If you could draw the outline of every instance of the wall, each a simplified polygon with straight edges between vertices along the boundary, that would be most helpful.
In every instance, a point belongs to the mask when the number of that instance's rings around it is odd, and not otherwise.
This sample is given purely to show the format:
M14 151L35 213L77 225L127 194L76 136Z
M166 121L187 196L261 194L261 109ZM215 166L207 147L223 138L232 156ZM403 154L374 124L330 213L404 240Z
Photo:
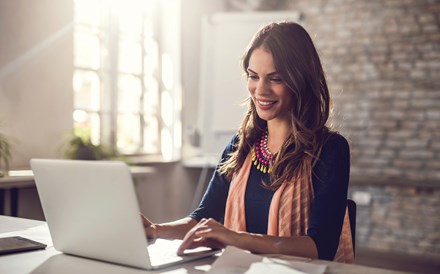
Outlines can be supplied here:
M212 0L185 0L185 3L182 7L182 69L183 105L182 113L183 131L183 156L186 157L195 155L199 153L197 140L194 140L194 131L197 125L199 104L200 62L201 43L202 39L201 34L201 21L203 16L224 10L225 6L224 1Z
M59 157L64 135L71 131L72 127L73 94L72 87L72 72L73 68L72 51L73 45L71 24L73 16L72 1L68 0L55 2L50 0L28 1L20 0L14 1L0 0L0 132L11 137L13 158L11 168L29 167L28 160L32 157Z

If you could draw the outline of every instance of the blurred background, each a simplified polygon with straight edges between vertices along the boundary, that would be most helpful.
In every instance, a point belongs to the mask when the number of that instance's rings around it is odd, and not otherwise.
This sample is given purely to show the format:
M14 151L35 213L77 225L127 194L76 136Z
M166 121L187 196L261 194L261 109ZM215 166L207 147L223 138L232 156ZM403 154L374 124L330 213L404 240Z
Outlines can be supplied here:
M271 0L156 0L134 1L65 0L51 1L0 0L0 144L5 137L9 145L9 158L0 145L0 170L27 170L30 158L90 158L101 159L118 157L134 165L153 167L154 171L135 177L141 210L156 222L183 217L196 205L212 173L216 158L206 156L200 146L204 131L199 120L210 115L200 111L210 91L200 91L203 59L203 19L218 14L290 13L310 33L320 54L333 98L332 126L349 139L351 150L351 174L349 195L357 204L356 248L357 263L423 273L440 273L440 1L432 0ZM11 184L2 188L3 214L11 215L10 194L18 196L18 205L14 214L24 218L44 219L34 185L28 184L19 188ZM237 59L237 67L240 56L223 56Z

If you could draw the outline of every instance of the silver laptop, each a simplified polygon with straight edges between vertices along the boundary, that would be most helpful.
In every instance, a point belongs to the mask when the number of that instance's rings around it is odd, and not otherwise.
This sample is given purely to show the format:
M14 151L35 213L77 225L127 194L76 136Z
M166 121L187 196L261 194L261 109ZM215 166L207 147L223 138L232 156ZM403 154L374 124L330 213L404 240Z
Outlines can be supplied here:
M141 221L137 198L129 168L125 163L116 161L96 161L31 159L31 166L33 171L37 189L55 249L64 253L145 269L154 269L168 266L213 255L218 251L209 249L199 250L180 256L176 254L180 241L158 240L148 246Z

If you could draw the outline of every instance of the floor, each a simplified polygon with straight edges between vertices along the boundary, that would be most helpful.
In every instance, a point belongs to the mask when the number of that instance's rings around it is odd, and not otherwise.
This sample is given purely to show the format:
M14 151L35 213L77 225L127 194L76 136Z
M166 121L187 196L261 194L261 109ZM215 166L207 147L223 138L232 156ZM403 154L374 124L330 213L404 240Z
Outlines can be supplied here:
M408 272L411 273L436 274L440 274L440 260L436 260L432 258L424 258L419 256L415 256L399 254L391 254L383 252L367 250L356 250L356 264L364 265L383 268Z

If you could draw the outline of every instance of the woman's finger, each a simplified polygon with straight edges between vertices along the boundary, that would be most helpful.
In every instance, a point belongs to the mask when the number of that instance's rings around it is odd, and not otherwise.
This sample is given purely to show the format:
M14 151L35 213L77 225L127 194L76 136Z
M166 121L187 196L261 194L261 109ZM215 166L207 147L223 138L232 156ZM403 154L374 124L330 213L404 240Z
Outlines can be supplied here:
M141 213L140 212L140 216L144 227L151 226L152 224L152 222Z
M194 244L192 243L196 242L197 238L201 238L196 235L196 230L190 230L185 236L181 244L178 249L177 253L178 255L182 255L184 252L184 250L188 249L193 248Z
M141 219L143 224L145 235L146 235L148 239L153 239L153 240L157 238L157 228L155 224L154 224L147 218L142 214L140 214Z
M188 231L179 247L177 254L182 255L186 249L190 249L195 248L201 246L203 246L203 239L199 236L197 235L197 231L206 229L206 224L205 226L206 220L202 219L198 224L189 231Z

